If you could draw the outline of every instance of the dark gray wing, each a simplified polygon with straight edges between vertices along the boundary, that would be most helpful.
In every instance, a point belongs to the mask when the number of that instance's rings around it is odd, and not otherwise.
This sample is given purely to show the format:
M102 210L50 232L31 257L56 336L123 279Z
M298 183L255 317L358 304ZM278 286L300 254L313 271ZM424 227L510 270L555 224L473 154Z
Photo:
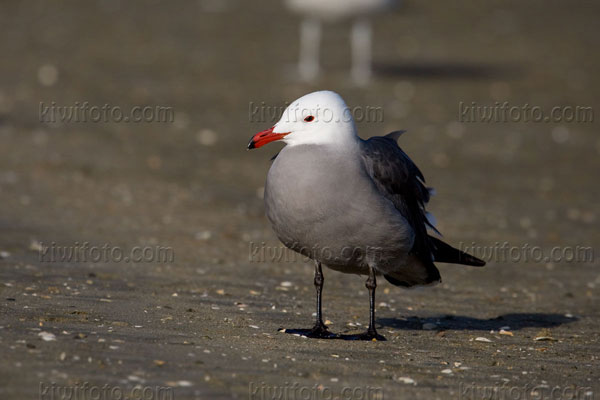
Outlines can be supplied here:
M439 272L432 261L475 266L485 266L484 261L453 247L434 237L428 235L427 230L428 225L439 234L426 217L425 206L430 198L430 188L426 187L423 174L403 150L397 145L396 140L404 131L397 131L382 137L374 137L362 142L362 156L366 169L382 195L390 200L409 223L415 232L415 241L411 253L415 254L425 267L428 273L427 282L435 282L440 280ZM393 276L383 275L387 280L396 286L411 286L411 284L397 280Z
M397 131L382 137L374 137L362 142L362 156L367 171L383 196L390 200L409 223L415 232L415 241L412 251L419 259L427 264L432 263L433 245L427 233L427 226L436 229L427 221L425 206L430 198L430 189L425 186L425 178L419 169L403 150L397 145L396 140L403 131Z

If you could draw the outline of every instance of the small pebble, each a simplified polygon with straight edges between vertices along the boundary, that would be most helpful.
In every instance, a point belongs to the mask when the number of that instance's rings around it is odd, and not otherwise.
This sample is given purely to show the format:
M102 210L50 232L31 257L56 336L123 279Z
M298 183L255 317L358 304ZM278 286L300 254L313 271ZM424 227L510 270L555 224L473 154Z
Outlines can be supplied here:
M209 240L212 236L212 235L211 231L207 230L202 231L198 232L195 234L195 238L198 240Z
M465 132L465 125L457 121L450 121L446 126L446 134L450 137L454 139L459 139L463 136Z
M43 249L43 247L41 243L35 240L34 240L30 242L29 249L35 251L42 251Z
M54 341L56 340L56 336L54 334L47 332L43 331L39 333L38 332L38 336L42 338L45 341Z
M396 379L397 381L405 384L409 384L416 385L416 384L415 380L409 377L400 377Z
M196 134L196 139L198 143L204 146L212 146L217 143L218 138L217 134L213 131L209 129L204 129L200 131Z
M58 78L58 70L54 65L50 64L46 64L41 66L38 70L38 79L40 83L44 86L52 86L57 82Z
M543 329L537 333L533 340L536 341L555 341L556 339L552 337L550 330L546 329Z
M558 126L552 130L552 137L555 142L559 144L566 143L569 139L570 134L568 129L566 127L562 126Z
M550 336L538 336L534 338L534 341L556 341L556 339Z

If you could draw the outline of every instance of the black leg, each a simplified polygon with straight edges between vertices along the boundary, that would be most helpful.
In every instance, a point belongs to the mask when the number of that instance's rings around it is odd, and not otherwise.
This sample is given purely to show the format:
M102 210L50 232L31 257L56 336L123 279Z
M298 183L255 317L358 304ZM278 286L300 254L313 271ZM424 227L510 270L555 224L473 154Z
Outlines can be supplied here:
M375 327L375 291L377 286L376 279L375 270L371 267L369 267L369 276L365 284L365 285L369 292L370 300L370 312L369 325L368 330L364 333L356 335L343 335L343 338L347 340L367 340L386 341L385 337L378 334Z
M322 317L322 293L324 281L324 277L322 271L321 263L316 261L315 265L314 284L316 289L317 297L317 304L316 319L315 328L320 327L318 328L323 328L327 329L323 322Z
M283 331L286 333L297 334L311 338L332 339L339 338L339 336L330 332L327 327L323 322L322 317L322 293L324 278L322 271L321 263L317 261L315 267L314 283L317 294L317 306L315 326L311 329L287 329Z

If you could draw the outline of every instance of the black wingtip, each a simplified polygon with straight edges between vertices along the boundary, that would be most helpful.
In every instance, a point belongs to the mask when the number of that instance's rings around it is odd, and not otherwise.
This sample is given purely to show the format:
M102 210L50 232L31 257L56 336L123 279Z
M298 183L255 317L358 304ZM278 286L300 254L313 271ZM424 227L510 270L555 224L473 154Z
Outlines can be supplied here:
M389 138L395 141L397 141L401 135L405 133L407 131L405 130L397 130L399 131L394 131L384 136L387 138Z
M476 257L470 255L466 253L464 253L461 258L462 260L461 264L466 265L478 267L482 267L486 265L486 262Z
M435 262L440 262L473 266L478 267L482 267L486 265L486 262L465 252L461 251L434 237L430 236L428 237L433 244L434 249L433 253Z

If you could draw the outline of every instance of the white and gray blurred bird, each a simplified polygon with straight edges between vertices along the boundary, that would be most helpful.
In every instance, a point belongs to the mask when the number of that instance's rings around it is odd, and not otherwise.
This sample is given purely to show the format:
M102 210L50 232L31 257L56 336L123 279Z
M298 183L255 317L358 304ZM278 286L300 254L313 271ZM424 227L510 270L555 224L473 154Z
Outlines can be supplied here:
M385 136L364 140L359 137L349 109L338 94L326 90L306 95L292 103L275 126L252 137L247 148L257 148L276 140L282 140L287 144L275 158L268 173L264 197L266 212L275 232L284 245L316 261L315 284L317 291L317 321L313 329L286 331L319 338L341 337L329 332L321 318L321 295L323 284L322 264L339 272L369 275L366 283L370 296L370 321L368 330L365 334L345 336L354 339L384 339L376 333L374 312L376 276L381 276L394 285L404 287L437 283L441 278L434 262L482 266L484 262L428 234L428 229L438 232L425 209L430 197L430 191L420 170L396 142L402 131L393 132Z
M285 0L289 9L303 16L303 20L300 29L300 51L298 69L301 78L307 81L313 81L319 74L320 68L319 55L322 27L323 22L329 22L347 19L354 20L351 35L352 61L351 75L355 83L362 86L368 83L372 75L371 64L371 48L372 36L370 19L373 15L387 10L394 6L398 0Z

